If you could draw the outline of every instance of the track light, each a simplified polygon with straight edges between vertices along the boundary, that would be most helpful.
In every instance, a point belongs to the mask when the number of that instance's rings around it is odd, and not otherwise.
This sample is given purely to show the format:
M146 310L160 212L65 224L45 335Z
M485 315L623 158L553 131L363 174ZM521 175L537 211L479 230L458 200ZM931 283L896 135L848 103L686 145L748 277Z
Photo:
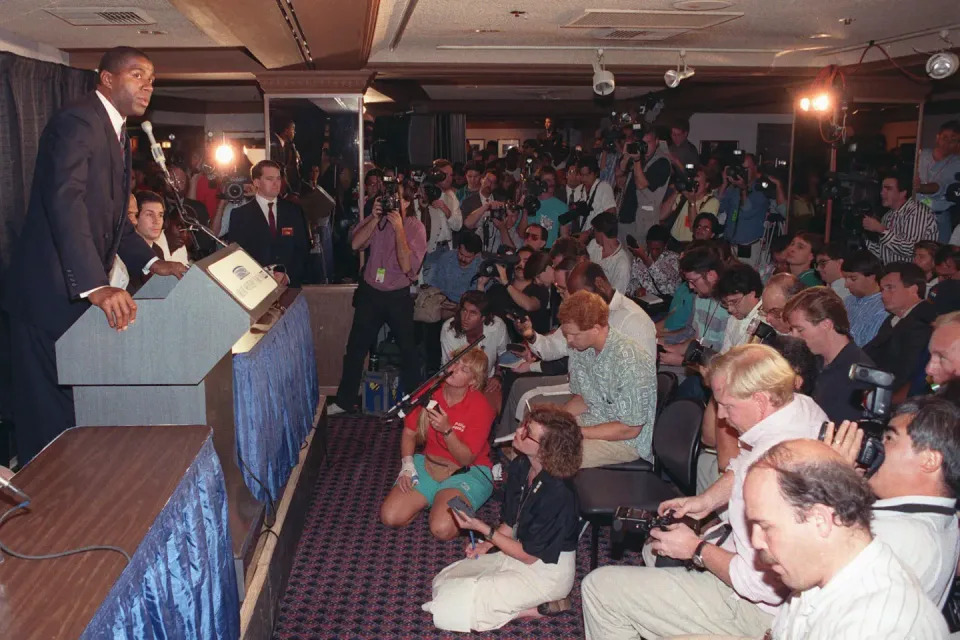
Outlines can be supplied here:
M803 96L799 101L799 107L802 111L807 112L813 111L819 113L827 112L831 107L834 101L830 93L825 91L809 96Z
M957 54L949 51L940 51L931 55L926 64L926 72L932 79L941 80L953 75L958 69L960 65L960 60Z
M603 49L599 49L597 53L598 57L597 61L593 63L593 68L594 72L592 80L593 92L600 96L607 96L613 93L615 89L615 78L613 73L604 69L603 64Z
M678 87L681 81L691 77L695 74L695 69L688 67L685 61L685 51L681 49L677 69L671 69L665 72L664 77L664 81L667 87L672 88Z

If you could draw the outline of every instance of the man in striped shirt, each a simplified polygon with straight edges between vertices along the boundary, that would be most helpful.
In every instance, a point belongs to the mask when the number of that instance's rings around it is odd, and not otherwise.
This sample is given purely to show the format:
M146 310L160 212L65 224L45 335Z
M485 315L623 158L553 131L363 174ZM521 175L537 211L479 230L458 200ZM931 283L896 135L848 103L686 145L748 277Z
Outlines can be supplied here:
M762 565L769 566L794 593L780 608L766 637L778 640L860 640L864 638L899 638L915 640L937 640L947 637L947 623L910 571L902 564L887 545L872 537L871 526L873 495L865 481L837 453L824 444L811 440L793 440L774 446L752 465L743 487L747 520L753 524L751 542Z
M920 240L936 240L938 236L937 222L932 212L926 205L911 198L912 186L909 178L901 175L891 175L883 179L881 190L881 203L889 209L880 222L870 217L864 217L862 223L864 230L879 234L878 240L867 240L866 247L885 264L896 261L912 261L914 246Z

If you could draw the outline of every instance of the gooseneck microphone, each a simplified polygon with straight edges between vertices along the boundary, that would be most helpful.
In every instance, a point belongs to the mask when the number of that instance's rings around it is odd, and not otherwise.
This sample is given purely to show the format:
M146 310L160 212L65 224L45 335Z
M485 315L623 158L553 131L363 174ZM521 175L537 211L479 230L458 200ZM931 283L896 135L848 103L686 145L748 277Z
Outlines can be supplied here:
M5 489L14 495L24 503L30 503L30 498L26 494L10 482L4 478L0 476L0 489Z
M147 135L150 142L150 148L152 156L155 161L161 168L164 174L169 178L169 173L166 166L165 157L161 146L154 137L152 123L146 120L141 123L141 127L145 134Z

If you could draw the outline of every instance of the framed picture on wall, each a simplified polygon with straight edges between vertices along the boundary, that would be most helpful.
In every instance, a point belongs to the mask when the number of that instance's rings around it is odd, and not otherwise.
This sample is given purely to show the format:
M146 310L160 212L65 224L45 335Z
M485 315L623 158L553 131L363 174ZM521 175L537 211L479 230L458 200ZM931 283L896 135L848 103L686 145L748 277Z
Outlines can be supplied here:
M519 139L498 139L498 154L500 157L504 157L507 151L511 148L519 148Z
M485 139L468 139L468 145L470 149L474 151L478 151L483 149L485 145Z

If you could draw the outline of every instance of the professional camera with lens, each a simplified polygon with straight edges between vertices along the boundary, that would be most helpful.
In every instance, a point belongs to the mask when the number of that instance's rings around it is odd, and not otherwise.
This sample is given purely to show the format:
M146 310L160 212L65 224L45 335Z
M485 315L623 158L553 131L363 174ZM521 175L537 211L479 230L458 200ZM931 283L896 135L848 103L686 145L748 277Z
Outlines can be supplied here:
M243 201L244 197L244 185L249 181L245 178L240 176L233 176L224 179L220 191L217 195L218 199L226 200L232 203L238 203Z
M682 522L688 525L699 536L700 522L688 517L676 518L671 510L662 515L652 511L632 507L620 506L616 509L613 517L611 537L614 542L621 542L626 534L639 534L645 537L655 528L665 530L671 525Z
M507 268L509 278L512 270L519 262L520 258L512 249L501 247L497 253L485 252L481 254L481 264L479 265L476 277L481 277L496 278L498 275L497 265L501 265Z
M382 212L383 215L395 210L399 211L401 207L399 191L400 184L396 178L391 176L382 177L383 189L380 199Z
M684 166L684 171L677 174L674 178L674 183L677 191L682 193L685 192L696 192L699 186L696 177L698 173L694 164L689 163Z
M687 367L696 366L701 366L705 367L709 366L714 357L718 356L718 351L712 349L704 345L698 340L692 340L685 351L683 357L683 366Z
M894 374L871 367L856 364L851 366L848 375L851 380L860 382L869 389L864 392L862 417L856 422L864 432L864 436L855 462L866 469L866 477L871 476L881 465L884 459L883 435L889 421L892 404L892 386L894 382ZM826 435L827 423L823 423L818 438L822 441Z
M765 322L765 314L761 311L754 318L749 325L747 330L748 340L750 343L763 344L770 344L775 341L777 334L775 329Z
M433 170L424 173L416 172L410 173L416 183L418 183L428 204L433 202L442 197L443 190L439 185L446 179L446 175L443 171Z
M569 210L558 217L559 225L573 224L572 232L581 232L583 224L590 213L591 207L587 201L579 201L571 204Z
M777 187L775 183L766 176L759 180L758 186L761 193L770 200L776 200L777 194Z

